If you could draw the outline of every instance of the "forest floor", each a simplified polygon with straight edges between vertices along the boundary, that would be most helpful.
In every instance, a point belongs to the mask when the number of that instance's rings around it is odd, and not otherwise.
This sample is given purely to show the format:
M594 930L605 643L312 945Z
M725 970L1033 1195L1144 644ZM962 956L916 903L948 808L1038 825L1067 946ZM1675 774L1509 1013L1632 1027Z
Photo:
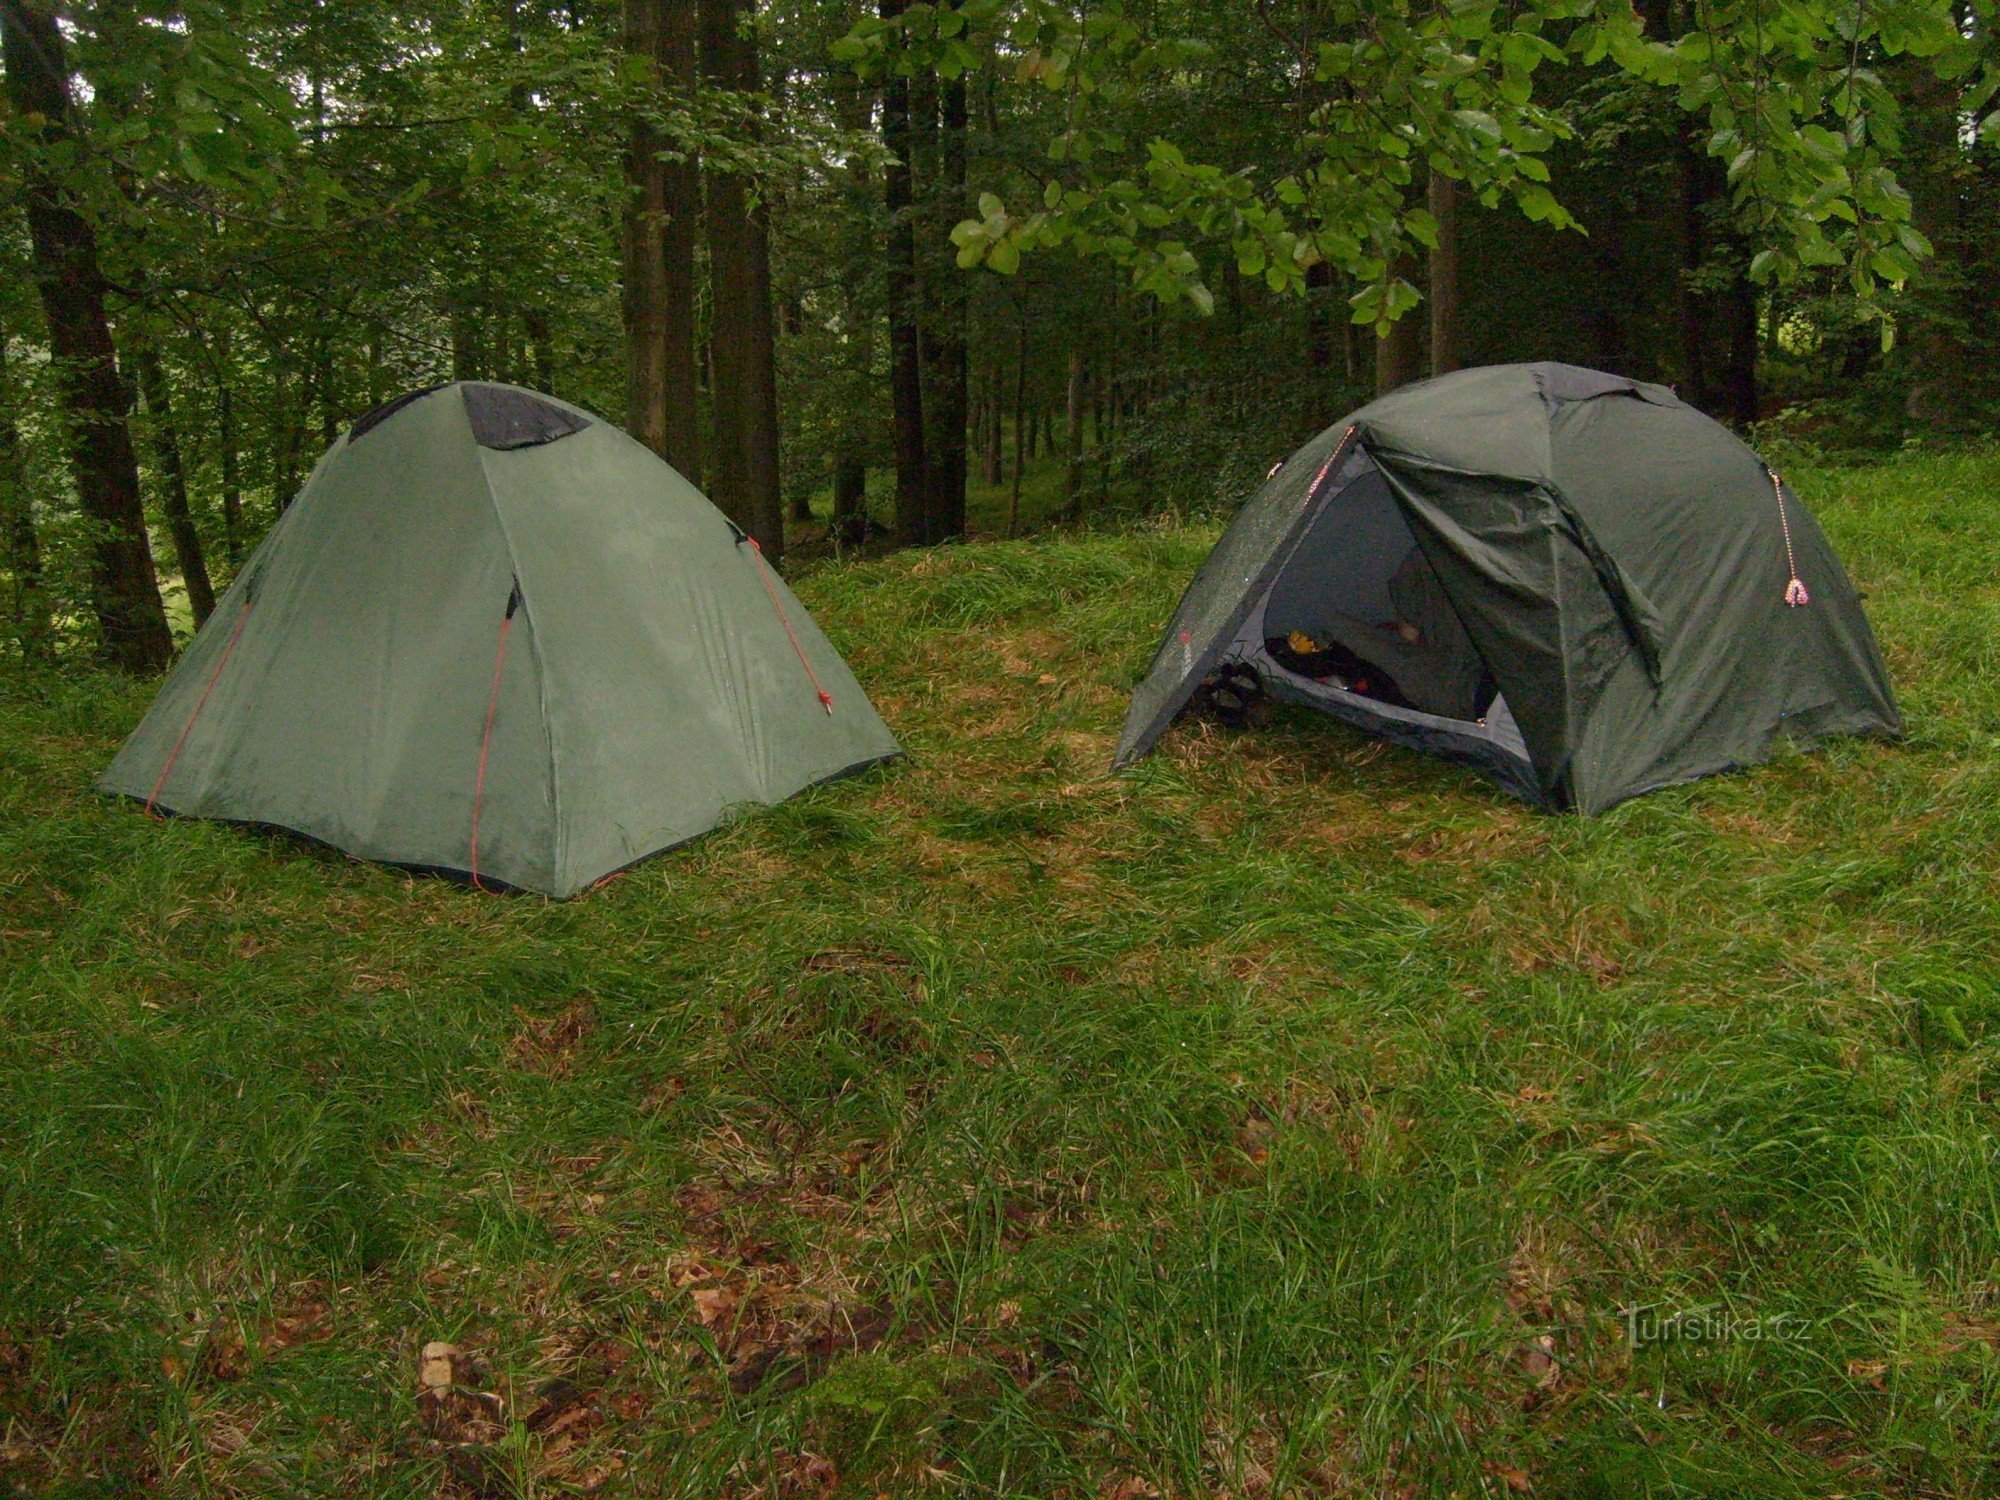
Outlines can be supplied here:
M23 1493L902 1495L1880 1495L1990 1494L2000 1445L2000 957L2000 458L1972 454L1795 474L1865 591L1911 726L1902 745L1849 741L1631 803L1597 820L1535 814L1474 776L1298 714L1251 734L1184 725L1131 774L1105 771L1129 687L1214 532L1156 529L957 548L817 569L798 586L909 750L908 760L761 812L569 904L499 897L218 825L155 822L87 790L151 691L86 674L0 682L0 1484Z

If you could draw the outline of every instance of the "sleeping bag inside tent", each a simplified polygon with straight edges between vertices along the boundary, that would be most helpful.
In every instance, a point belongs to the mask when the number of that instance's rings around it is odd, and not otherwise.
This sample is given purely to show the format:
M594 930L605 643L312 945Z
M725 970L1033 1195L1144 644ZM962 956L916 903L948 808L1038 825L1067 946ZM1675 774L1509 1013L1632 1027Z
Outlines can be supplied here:
M650 854L710 830L736 805L777 803L807 786L901 753L845 664L750 540L671 466L616 428L551 397L492 383L462 383L412 394L366 415L328 451L197 636L97 786L175 813L287 828L369 860L467 875L479 882L566 896Z
M1791 488L1736 437L1664 388L1559 363L1472 368L1399 389L1336 424L1278 466L1235 518L1191 584L1132 700L1115 764L1136 762L1203 688L1230 704L1259 693L1319 710L1381 737L1481 769L1530 803L1595 813L1645 791L1766 759L1775 742L1842 733L1898 735L1902 726L1881 657L1855 592L1823 534Z

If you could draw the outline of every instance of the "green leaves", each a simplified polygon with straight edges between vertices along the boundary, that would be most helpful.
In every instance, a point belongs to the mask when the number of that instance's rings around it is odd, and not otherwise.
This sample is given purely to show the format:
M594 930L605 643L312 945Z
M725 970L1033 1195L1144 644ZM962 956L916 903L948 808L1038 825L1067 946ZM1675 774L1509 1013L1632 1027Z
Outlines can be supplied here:
M1001 198L987 191L979 196L980 218L961 221L951 232L952 243L958 247L957 263L962 268L972 268L984 263L999 274L1012 275L1020 266L1022 236L1034 233L1031 224L1018 224L1007 212ZM1060 195L1059 185L1050 184Z
M1207 290L1193 245L1213 241L1241 275L1292 292L1322 260L1363 285L1355 316L1380 326L1406 311L1416 293L1391 268L1435 242L1435 224L1413 202L1428 171L1458 180L1467 198L1557 230L1577 227L1553 180L1547 154L1573 131L1563 111L1537 100L1537 83L1551 67L1615 70L1640 84L1661 87L1705 125L1710 152L1725 160L1738 223L1754 243L1753 276L1773 283L1843 265L1859 296L1907 281L1929 244L1903 235L1911 207L1891 165L1900 138L1895 99L1864 63L1871 53L1932 58L1940 75L1978 79L1963 91L1968 110L1986 109L2000 80L1956 21L1951 0L1892 0L1859 8L1844 0L1707 0L1678 36L1649 37L1630 0L1523 0L1504 12L1494 0L1448 0L1438 9L1337 3L1332 27L1311 42L1309 78L1287 82L1303 115L1293 160L1242 164L1171 134L1133 150L1124 128L1139 92L1196 88L1214 49L1193 12L1130 8L1121 0L1098 0L1079 11L1053 0L981 0L977 6L915 5L894 24L864 18L835 49L851 66L949 70L972 65L957 47L1060 100L1042 212L1023 224L983 211L953 234L961 262L1011 272L1032 249L1060 245L1126 265L1137 285L1202 307ZM1980 137L2000 144L2000 110L1979 119ZM1269 63L1245 54L1230 59L1231 79Z

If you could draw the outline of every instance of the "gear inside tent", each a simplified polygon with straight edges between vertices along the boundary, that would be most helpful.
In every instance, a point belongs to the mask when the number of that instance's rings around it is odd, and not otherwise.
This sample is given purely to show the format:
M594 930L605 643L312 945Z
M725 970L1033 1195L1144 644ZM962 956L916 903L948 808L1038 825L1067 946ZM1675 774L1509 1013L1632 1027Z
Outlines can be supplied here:
M901 753L839 655L749 539L677 471L615 427L551 396L477 381L413 393L363 416L325 455L191 645L97 786L164 811L290 829L364 858L560 896L714 827L739 805L776 803L811 785Z
M1765 759L1778 740L1902 730L1884 665L1855 592L1820 529L1787 484L1731 433L1661 387L1557 363L1471 369L1402 388L1336 424L1278 466L1238 514L1188 589L1132 701L1115 764L1139 760L1196 695L1229 704L1260 696L1311 707L1383 738L1482 769L1528 802L1595 813L1650 789Z

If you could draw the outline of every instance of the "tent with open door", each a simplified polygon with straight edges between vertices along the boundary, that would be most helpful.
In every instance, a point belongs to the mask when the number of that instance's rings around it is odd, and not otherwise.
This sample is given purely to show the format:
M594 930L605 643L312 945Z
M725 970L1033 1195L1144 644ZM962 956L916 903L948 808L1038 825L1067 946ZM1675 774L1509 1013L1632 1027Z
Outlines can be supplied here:
M1535 364L1471 369L1398 389L1333 426L1277 467L1236 517L1188 589L1131 704L1115 763L1141 758L1203 685L1218 681L1318 709L1382 737L1481 768L1531 803L1595 813L1647 790L1764 759L1780 734L1797 742L1832 733L1900 733L1901 724L1881 658L1855 593L1825 538L1791 489L1735 436L1661 387L1565 365Z
M629 436L569 404L505 385L466 382L409 395L361 418L328 452L230 589L97 785L177 813L285 827L366 858L561 896L716 825L734 805L777 802L814 783L900 753L842 660L749 539L677 472Z

